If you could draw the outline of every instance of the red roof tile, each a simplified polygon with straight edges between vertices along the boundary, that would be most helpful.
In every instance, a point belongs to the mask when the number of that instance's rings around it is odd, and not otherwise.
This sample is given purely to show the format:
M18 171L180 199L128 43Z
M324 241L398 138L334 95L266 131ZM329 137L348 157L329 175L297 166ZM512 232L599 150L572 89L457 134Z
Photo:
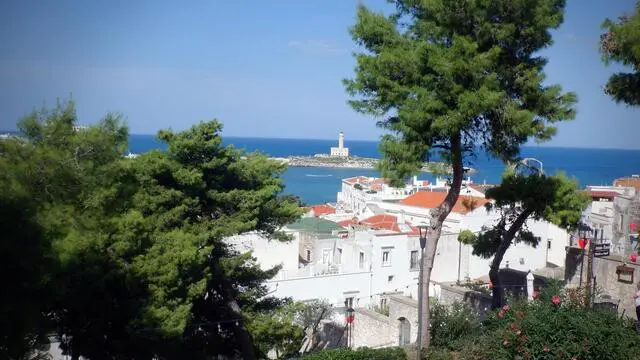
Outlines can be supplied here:
M615 180L614 182L614 186L619 187L632 187L636 189L636 190L640 190L640 178L636 177L628 177L624 178L620 178Z
M351 225L357 224L357 218L352 218L354 219L348 219L337 222L340 226L347 227Z
M322 216L320 215L334 214L336 213L336 209L334 207L327 205L316 205L311 207L314 216L317 217Z
M354 177L345 179L343 180L349 183L354 184L359 182L363 182L368 180L368 178L363 176L356 176L358 177Z
M446 196L446 193L442 192L419 191L400 201L400 203L406 205L432 209L440 205L444 200ZM463 214L467 213L485 205L491 201L483 198L465 195L460 195L452 210L452 212Z
M619 195L620 194L614 191L589 191L590 194L592 198L607 198L612 199Z
M417 233L417 228L416 228L406 223L408 231L401 229L397 221L397 217L392 215L382 214L372 216L359 222L360 225L368 226L377 229L382 229L400 233Z

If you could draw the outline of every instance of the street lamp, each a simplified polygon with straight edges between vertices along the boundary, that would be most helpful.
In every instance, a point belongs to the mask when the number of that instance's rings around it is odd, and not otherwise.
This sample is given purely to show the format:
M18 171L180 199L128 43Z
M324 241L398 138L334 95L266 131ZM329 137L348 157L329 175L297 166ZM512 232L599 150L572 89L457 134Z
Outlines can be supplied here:
M418 320L417 355L417 359L420 360L421 358L422 347L423 329L423 324L422 320L423 314L423 289L424 285L423 281L424 261L424 250L426 246L427 238L429 227L426 223L422 222L421 224L417 225L419 232L420 254L421 254L420 258L418 299Z
M585 249L589 243L588 237L588 233L593 230L584 222L580 222L578 229L578 244L581 250L581 259L580 276L579 287L582 288L583 284L583 272L585 256Z
M347 343L347 347L351 347L351 340L352 334L351 327L354 321L355 317L355 312L347 300L345 300L345 318L347 333L347 338L346 336Z

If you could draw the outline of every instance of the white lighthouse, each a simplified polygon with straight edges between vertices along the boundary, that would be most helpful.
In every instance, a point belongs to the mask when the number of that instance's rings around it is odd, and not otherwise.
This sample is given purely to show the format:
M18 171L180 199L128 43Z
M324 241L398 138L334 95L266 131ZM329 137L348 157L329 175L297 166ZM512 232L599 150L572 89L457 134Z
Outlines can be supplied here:
M338 137L338 147L331 147L330 152L330 156L333 157L349 157L349 148L344 147L344 135L342 131L340 131Z

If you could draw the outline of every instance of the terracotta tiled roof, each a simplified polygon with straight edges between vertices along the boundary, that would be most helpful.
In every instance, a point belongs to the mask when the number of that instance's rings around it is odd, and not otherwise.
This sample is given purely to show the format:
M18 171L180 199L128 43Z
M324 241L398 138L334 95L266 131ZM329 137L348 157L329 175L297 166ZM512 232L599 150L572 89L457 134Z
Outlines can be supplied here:
M343 181L345 181L349 183L354 184L359 182L363 182L368 180L368 178L363 176L358 176L356 177L348 178Z
M361 184L372 187L377 187L381 189L383 185L391 183L390 182L390 180L385 178L371 178L363 176L356 176L358 177L347 178L342 181L344 181L351 184L361 183Z
M620 178L615 180L614 182L614 186L619 187L632 187L638 190L640 190L640 177L628 177L624 178Z
M355 219L348 219L336 222L341 226L346 227L347 227L351 225L357 224L357 218L353 218Z
M608 198L612 199L619 195L620 194L614 191L589 191L590 194L592 198Z
M322 215L332 214L336 214L336 210L334 207L327 205L316 205L311 207L311 209L313 212L314 216L318 217Z
M407 223L401 228L397 221L397 217L392 215L383 214L379 214L360 221L359 224L362 225L367 226L378 229L382 229L400 233L407 233L412 234L418 232L417 228L413 227Z
M420 191L415 193L400 201L400 203L406 205L432 209L440 205L444 200L446 196L446 192L438 192ZM465 214L478 208L481 207L490 202L490 201L484 198L465 195L460 195L452 211L458 213Z

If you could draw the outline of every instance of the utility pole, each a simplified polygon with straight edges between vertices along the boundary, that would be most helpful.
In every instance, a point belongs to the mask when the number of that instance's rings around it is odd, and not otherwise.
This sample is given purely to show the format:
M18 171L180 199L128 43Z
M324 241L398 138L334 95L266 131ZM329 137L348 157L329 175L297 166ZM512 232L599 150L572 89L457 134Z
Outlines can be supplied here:
M420 266L418 288L418 328L416 352L416 359L419 360L421 359L423 344L423 334L424 330L422 324L423 314L424 308L423 303L425 300L423 297L424 284L423 280L424 262L425 261L424 254L425 247L426 247L428 231L429 228L426 225L422 224L417 226L419 230L420 258Z

